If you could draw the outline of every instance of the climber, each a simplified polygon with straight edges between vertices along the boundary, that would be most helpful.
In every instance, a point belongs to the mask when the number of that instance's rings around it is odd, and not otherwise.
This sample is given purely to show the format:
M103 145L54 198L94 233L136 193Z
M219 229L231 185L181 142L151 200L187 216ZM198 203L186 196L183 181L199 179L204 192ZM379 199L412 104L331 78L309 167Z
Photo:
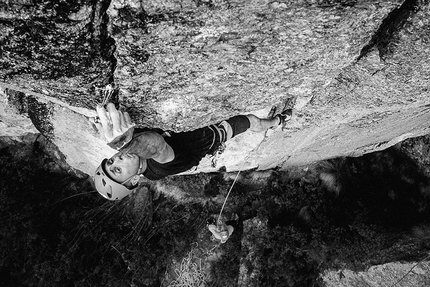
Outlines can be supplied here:
M186 132L142 131L136 128L127 112L118 111L113 104L109 103L105 108L99 104L96 109L98 117L90 119L108 145L119 150L112 158L103 160L97 169L93 178L96 188L101 195L110 200L119 200L131 193L138 185L140 178L144 177L150 180L156 180L186 171L198 165L203 157L216 153L222 144L233 137L248 130L256 132L264 131L270 128L285 124L292 116L292 109L288 108L276 115L273 109L270 118L262 119L252 114L235 116L218 124L212 125Z

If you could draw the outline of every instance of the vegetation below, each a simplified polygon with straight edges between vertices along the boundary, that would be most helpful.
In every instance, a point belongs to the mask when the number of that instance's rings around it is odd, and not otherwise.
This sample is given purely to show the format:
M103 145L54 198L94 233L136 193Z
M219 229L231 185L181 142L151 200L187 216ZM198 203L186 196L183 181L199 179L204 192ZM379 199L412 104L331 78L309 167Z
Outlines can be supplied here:
M211 286L231 286L237 282L243 249L244 224L250 219L255 218L267 223L267 228L248 237L260 262L260 275L257 279L260 286L320 286L320 272L329 268L345 268L363 270L371 265L400 260L413 261L425 258L430 248L429 205L430 185L429 162L429 136L406 141L395 148L357 158L335 159L304 168L296 168L286 171L274 171L267 181L261 182L241 180L236 183L228 200L225 212L239 214L239 220L235 233L227 243L218 247L226 252L212 265ZM215 199L226 195L233 181L223 179L220 174L177 177L170 179L179 185L191 187L189 200L179 202L163 195L153 197L153 193L145 189L120 202L107 202L95 193L88 181L68 175L49 155L43 137L31 144L18 143L0 145L0 183L1 251L0 280L3 286L160 286L172 258L180 261L188 256L197 237L205 228L206 220L210 215L219 213L222 204Z

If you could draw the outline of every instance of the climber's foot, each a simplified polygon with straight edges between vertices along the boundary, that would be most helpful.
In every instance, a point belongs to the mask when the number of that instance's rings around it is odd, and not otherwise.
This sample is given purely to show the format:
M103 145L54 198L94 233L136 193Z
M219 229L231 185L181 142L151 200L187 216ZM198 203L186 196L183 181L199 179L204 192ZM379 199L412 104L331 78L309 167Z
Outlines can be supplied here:
M286 110L285 110L281 113L276 115L277 118L278 116L279 121L279 125L281 125L283 131L285 127L287 122L290 120L291 120L293 111L292 109L288 109Z
M272 106L272 107L268 114L267 118L268 118L270 119L275 117L275 115L277 108L276 106Z
M285 100L284 106L281 113L277 114L276 117L279 118L279 125L281 126L282 130L284 130L287 122L290 121L293 115L293 110L295 103L295 97L291 97Z

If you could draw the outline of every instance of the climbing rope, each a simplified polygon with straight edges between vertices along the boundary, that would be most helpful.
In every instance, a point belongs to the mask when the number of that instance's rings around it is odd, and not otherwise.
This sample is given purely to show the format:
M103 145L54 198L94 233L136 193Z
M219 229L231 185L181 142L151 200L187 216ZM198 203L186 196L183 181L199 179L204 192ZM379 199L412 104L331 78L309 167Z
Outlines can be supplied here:
M199 265L193 262L193 250L191 250L186 257L184 257L180 265L180 267L175 269L175 273L177 278L175 280L171 281L168 287L195 287L206 286L206 276L203 269L201 263L201 259Z
M227 200L231 191L232 191L233 187L237 180L241 171L242 170L239 170L229 190L227 194L221 209L219 214L218 219L216 223L219 224L221 216Z

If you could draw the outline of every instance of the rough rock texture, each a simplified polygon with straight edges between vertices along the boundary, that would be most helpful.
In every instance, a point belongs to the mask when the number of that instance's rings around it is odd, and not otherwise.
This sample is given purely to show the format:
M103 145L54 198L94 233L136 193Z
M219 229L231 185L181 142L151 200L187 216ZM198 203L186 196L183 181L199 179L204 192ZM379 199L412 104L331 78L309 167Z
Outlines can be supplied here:
M284 132L276 131L266 135L248 134L231 143L215 169L205 160L198 171L213 171L224 165L229 170L256 168L265 169L283 165L300 164L342 155L358 155L388 147L404 139L429 133L430 106L428 85L430 76L429 1L233 1L107 1L41 2L16 0L0 4L0 52L1 120L4 134L35 132L28 122L29 117L40 132L56 143L71 166L86 173L91 173L100 158L114 153L94 137L93 129L85 123L97 101L101 101L101 89L111 82L121 89L116 101L130 112L137 124L176 130L193 129L237 114L254 112L264 117L269 108L291 95L296 97L296 118ZM23 102L10 100L17 94Z
M0 89L0 93L2 96L0 99L1 103L0 108L0 127L1 125L0 133L0 137L8 137L15 138L27 134L37 134L39 133L33 124L28 114L24 109L25 106L22 102L23 98L23 94L17 93L14 91L10 91L11 95L9 99L6 98L5 91L2 89Z
M264 117L272 105L278 105L285 97L296 96L295 118L284 131L276 130L263 134L246 133L231 141L214 169L209 159L203 161L196 172L216 170L225 165L228 170L257 168L262 169L291 165L300 165L338 156L355 156L389 147L405 139L430 133L430 6L428 0L367 1L353 0L284 0L274 1L260 0L244 1L162 0L158 1L90 0L58 1L8 0L0 3L0 138L13 138L40 133L57 146L62 158L73 168L91 175L101 159L115 153L101 141L88 121L96 104L102 101L101 91L108 84L114 84L121 90L114 101L129 112L139 125L177 130L189 130L222 120L233 115L252 112ZM325 274L326 285L350 287L353 281L366 286L380 286L381 282L367 280L367 273L353 274L345 270ZM397 265L375 266L368 271L377 274L382 270L384 279L391 278L393 282L411 268L411 264ZM258 268L249 274L247 259L258 267L258 256L249 255L242 260L239 286L252 286L252 276L258 274ZM416 286L425 279L428 286L428 261L418 267L398 286ZM259 222L251 222L245 226L247 233L242 245L252 251L252 230ZM388 267L393 270L392 277L386 277Z
M228 170L256 168L264 169L282 165L301 164L342 155L358 155L388 147L404 139L428 133L430 114L428 84L430 76L429 41L429 1L237 1L232 3L220 1L146 1L76 1L71 4L60 2L9 1L0 5L1 55L2 125L23 133L35 131L26 121L18 121L13 114L32 120L36 128L59 146L71 166L90 174L103 154L107 156L114 153L94 137L92 128L85 123L91 111L82 109L77 112L72 107L93 108L101 99L100 88L111 82L120 88L119 99L121 106L127 109L138 124L177 130L191 129L219 121L234 114L254 112L263 117L271 106L292 95L297 97L296 118L284 132L276 131L266 135L248 134L229 144L228 151L219 160L217 168L225 165ZM25 116L27 101L43 102L47 107ZM204 161L198 171L213 171L209 161ZM11 94L19 94L24 106L10 100ZM74 132L62 132L66 127Z
M358 287L371 287L376 286L380 287L403 286L430 286L430 261L422 261L424 262L406 263L397 262L374 266L363 272L356 272L349 270L326 271L323 275L323 280L327 287L347 287L351 286Z
M300 129L314 125L321 126L341 122L349 122L362 117L395 109L394 105L404 106L407 102L423 100L428 96L427 83L429 78L427 53L428 49L428 4L411 1L394 1L353 1L347 3L341 1L299 2L237 1L233 3L219 1L213 2L201 2L199 6L193 1L164 1L124 6L122 1L113 1L108 12L111 18L110 31L117 44L115 80L124 90L124 96L127 101L133 100L133 107L144 101L146 110L141 123L177 129L187 129L223 119L238 113L251 112L270 106L290 94L298 97L297 109L301 118L297 124ZM134 16L132 24L121 17L125 10ZM143 54L148 59L144 62L136 60L136 55ZM139 18L148 19L143 27L138 25ZM402 26L409 18L407 28ZM418 70L423 72L419 77Z
M105 144L98 136L97 130L92 126L88 120L88 116L92 116L92 112L83 108L72 107L56 99L24 90L19 91L12 89L7 84L3 84L0 88L0 123L2 128L0 132L0 137L14 137L16 141L23 135L40 132L51 142L58 148L59 158L63 159L72 168L81 173L91 174L96 167L96 163L114 154L115 150L108 148Z
M77 106L94 108L97 101L97 88L102 87L112 81L112 72L116 62L112 57L114 46L113 40L106 34L106 24L107 18L105 11L110 1L48 1L12 0L0 2L0 79L9 84L14 84L18 87L45 95L54 97Z

